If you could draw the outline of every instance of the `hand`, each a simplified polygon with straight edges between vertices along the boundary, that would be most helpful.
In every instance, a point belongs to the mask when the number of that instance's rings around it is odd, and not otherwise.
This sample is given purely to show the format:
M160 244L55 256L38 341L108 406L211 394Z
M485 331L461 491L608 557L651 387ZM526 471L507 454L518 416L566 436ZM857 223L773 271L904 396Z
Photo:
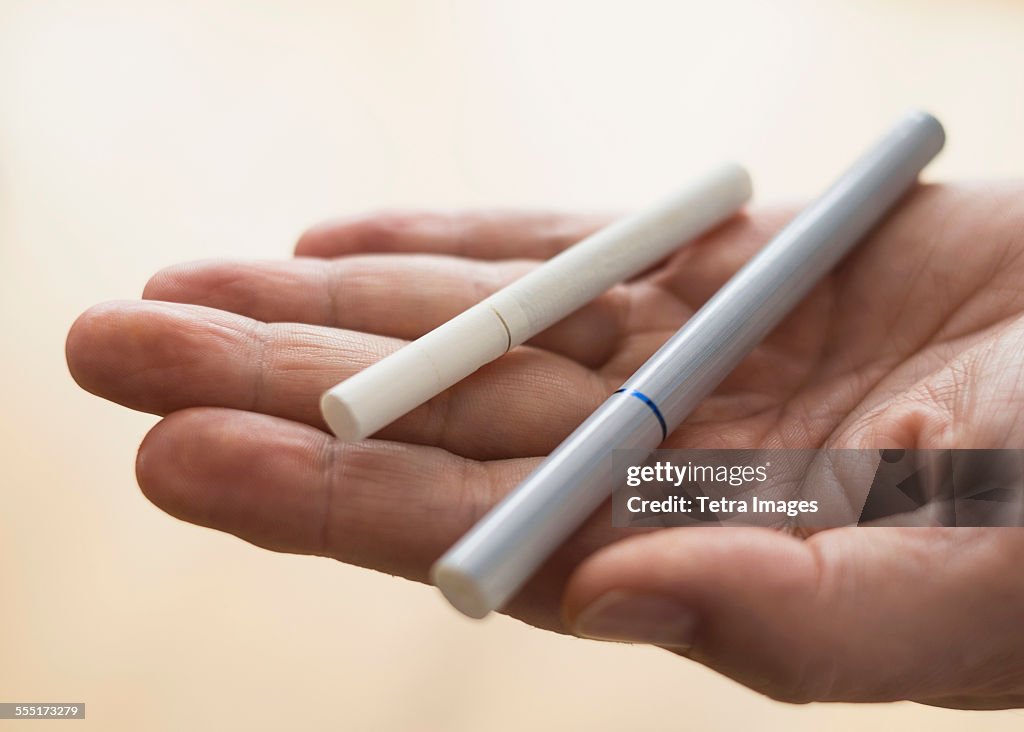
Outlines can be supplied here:
M598 218L506 213L390 214L325 225L302 236L293 262L199 262L159 272L146 287L142 301L103 303L79 317L67 340L71 373L85 389L130 407L165 416L138 450L137 474L145 495L173 516L232 533L273 550L317 554L423 581L429 565L615 389L791 216L774 209L738 218L630 283L624 284L393 424L370 441L341 445L326 432L317 409L320 392L444 321L606 222ZM550 560L506 611L540 627L669 647L775 697L794 701L911 699L966 708L1024 705L1024 530L849 528L821 532L805 541L763 529L669 529L640 534L612 529L607 511L595 516ZM665 447L1022 447L1024 424L1024 186L921 187L778 328L665 443Z

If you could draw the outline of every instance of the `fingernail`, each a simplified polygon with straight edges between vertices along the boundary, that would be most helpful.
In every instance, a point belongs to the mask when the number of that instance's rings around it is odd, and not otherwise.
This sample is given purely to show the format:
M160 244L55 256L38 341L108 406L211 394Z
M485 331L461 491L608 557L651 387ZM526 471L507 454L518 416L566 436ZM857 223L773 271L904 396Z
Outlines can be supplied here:
M676 648L688 648L692 645L696 622L696 614L675 599L662 595L621 591L613 591L601 596L582 611L573 626L573 631L578 635L594 639L651 644Z

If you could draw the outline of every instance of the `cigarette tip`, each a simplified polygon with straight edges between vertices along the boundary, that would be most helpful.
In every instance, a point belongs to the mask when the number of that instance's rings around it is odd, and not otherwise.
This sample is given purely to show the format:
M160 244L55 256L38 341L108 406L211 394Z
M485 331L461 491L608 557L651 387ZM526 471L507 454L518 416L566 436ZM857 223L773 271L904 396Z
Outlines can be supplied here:
M368 436L363 432L353 412L345 402L331 391L327 391L322 396L320 402L320 408L322 416L331 430L339 440L346 442L358 441Z

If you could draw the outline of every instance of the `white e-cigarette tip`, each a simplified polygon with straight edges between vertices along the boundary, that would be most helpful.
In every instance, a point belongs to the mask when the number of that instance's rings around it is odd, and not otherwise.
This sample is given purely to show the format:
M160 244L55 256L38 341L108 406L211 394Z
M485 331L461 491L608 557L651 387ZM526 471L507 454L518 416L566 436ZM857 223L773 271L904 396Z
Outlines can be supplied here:
M430 574L431 581L442 593L452 606L465 615L475 619L482 619L494 609L493 605L486 596L479 584L474 578L457 567L447 563L442 558L431 567Z
M321 412L331 431L342 441L356 441L361 440L368 436L362 429L354 413L345 402L331 391L327 391L322 396L320 402Z

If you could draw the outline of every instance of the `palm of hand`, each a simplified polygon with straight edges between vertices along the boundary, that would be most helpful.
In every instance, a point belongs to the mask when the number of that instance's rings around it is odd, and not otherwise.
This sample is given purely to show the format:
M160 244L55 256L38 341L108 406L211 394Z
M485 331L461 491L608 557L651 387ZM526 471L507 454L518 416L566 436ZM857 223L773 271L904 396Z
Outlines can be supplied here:
M275 550L320 554L421 580L429 564L615 389L788 218L783 211L738 219L629 284L623 285L384 430L375 440L344 446L325 433L316 406L321 391L453 315L604 222L593 219L527 215L395 216L354 221L312 231L299 244L300 260L270 264L202 263L165 270L150 281L143 301L99 305L78 319L68 339L68 360L75 378L88 390L136 409L169 416L150 433L139 452L139 482L150 499L177 517L228 531ZM1024 437L1024 394L1012 391L1024 382L1024 294L1019 287L1023 269L1018 190L924 188L843 263L666 441L665 447L1017 447ZM580 561L623 535L599 514L558 552L508 610L541 627L562 628L558 602ZM818 569L885 553L935 553L968 535L892 530L878 547L847 530L834 530L804 542ZM565 610L571 617L601 580L583 570L571 584ZM740 661L716 659L712 664L746 681ZM712 547L722 541L696 530L686 540ZM994 542L1024 544L1015 534L976 540ZM917 567L886 567L894 582ZM928 690L928 699L960 698ZM844 699L842 687L827 694Z

